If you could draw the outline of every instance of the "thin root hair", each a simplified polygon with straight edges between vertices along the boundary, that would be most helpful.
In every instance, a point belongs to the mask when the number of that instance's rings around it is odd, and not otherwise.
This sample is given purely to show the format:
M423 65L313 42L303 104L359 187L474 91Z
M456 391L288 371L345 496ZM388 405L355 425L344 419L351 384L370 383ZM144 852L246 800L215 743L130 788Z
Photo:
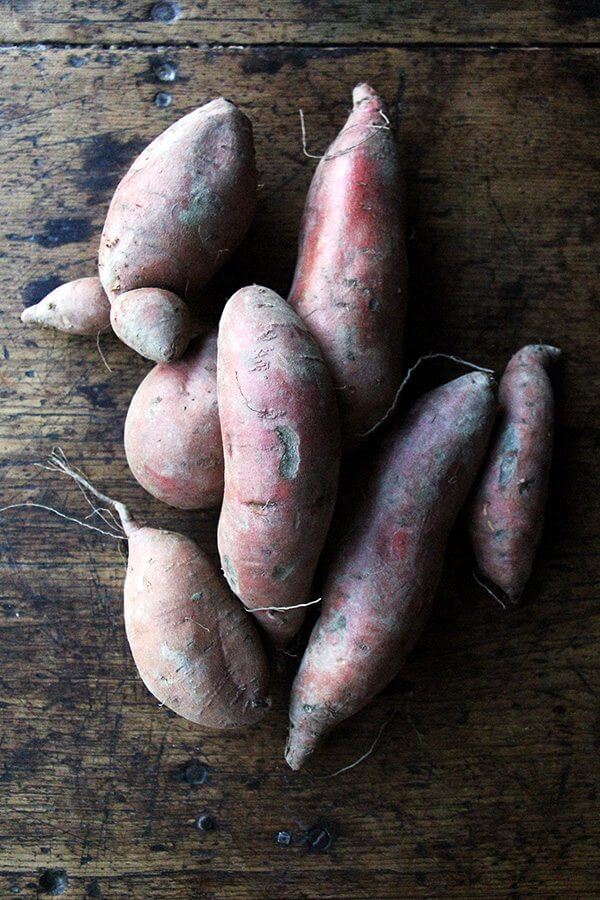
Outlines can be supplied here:
M492 375L494 374L494 370L480 366L471 362L455 356L440 352L426 354L419 358L413 366L409 368L395 395L394 399L391 405L382 417L370 428L366 432L358 433L354 436L361 438L365 438L369 436L377 430L388 420L395 410L402 392L419 366L425 361L437 358L444 358L473 369L479 371Z

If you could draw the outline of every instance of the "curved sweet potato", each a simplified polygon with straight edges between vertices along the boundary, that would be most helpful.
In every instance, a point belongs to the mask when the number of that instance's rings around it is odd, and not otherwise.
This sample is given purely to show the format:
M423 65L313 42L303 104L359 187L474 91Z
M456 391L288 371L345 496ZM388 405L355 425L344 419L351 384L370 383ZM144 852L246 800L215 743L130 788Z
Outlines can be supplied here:
M97 337L99 332L110 328L110 304L99 279L95 277L84 277L61 285L52 291L38 303L25 309L21 315L21 321L27 324L34 324L73 334Z
M319 163L310 186L301 227L298 260L289 300L313 333L331 370L338 393L345 444L352 445L384 416L393 403L402 375L402 343L407 291L407 263L404 232L404 197L395 142L383 100L367 84L359 84L353 91L354 106L346 124Z
M245 235L253 215L256 198L256 175L251 123L246 116L230 102L221 98L212 101L181 118L155 139L137 158L116 189L109 208L100 244L99 267L101 281L111 301L119 294L143 287L162 288L173 292L184 299L194 295L226 260Z
M217 335L216 331L203 338L197 338L180 360L169 365L156 365L139 385L131 401L125 422L124 437L126 455L132 473L145 490L164 503L183 509L208 508L220 503L223 493L223 454L217 400L216 369Z
M472 505L470 531L477 564L482 575L500 589L511 603L517 603L531 574L535 554L542 533L553 438L554 403L552 387L546 369L560 356L560 349L543 345L530 345L523 348L511 358L499 385L500 419Z
M327 532L336 496L339 464L339 421L332 381L316 343L293 309L273 291L255 285L238 291L227 303L219 326L217 380L219 410L224 450L225 471L223 504L218 529L218 542L222 566L231 588L247 607L292 607L307 602L317 560ZM255 614L272 638L284 644L299 629L305 609L295 609L288 612L269 610Z
M268 666L263 646L253 622L230 592L209 559L192 540L178 533L139 525L125 505L101 493L80 473L70 467L61 451L53 451L48 468L66 473L102 503L116 511L129 545L129 556L124 588L124 613L126 633L137 668L148 690L163 704L190 721L212 728L231 728L252 724L260 719L270 705L268 694ZM113 527L108 533L117 536Z
M159 701L190 721L212 728L232 728L253 724L261 718L270 704L268 696L268 666L262 644L251 619L231 594L210 561L192 540L176 533L144 527L129 534L129 559L124 591L124 612L127 637L139 673L147 688Z
M291 767L298 770L323 736L340 722L357 712L398 673L428 618L441 572L444 550L450 528L470 488L483 457L494 418L495 404L491 380L481 372L467 374L425 395L385 440L376 455L357 472L355 495L347 497L336 516L337 536L323 592L321 615L314 628L291 692L290 729L285 758Z
M162 289L142 288L121 294L113 300L110 311L110 321L115 334L128 346L146 358L155 362L164 363L179 359L187 348L191 335L191 316L186 304L174 293Z

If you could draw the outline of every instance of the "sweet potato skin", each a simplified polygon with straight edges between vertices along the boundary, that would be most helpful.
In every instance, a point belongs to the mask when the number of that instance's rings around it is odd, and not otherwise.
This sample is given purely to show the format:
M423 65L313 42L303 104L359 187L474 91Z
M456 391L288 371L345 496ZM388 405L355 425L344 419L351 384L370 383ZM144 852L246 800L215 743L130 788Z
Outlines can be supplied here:
M216 367L217 351L217 330L208 335L195 339L186 353L179 361L155 366L141 383L131 401L125 422L124 441L127 459L134 477L152 496L169 505L182 509L210 508L219 504L223 494L223 452L217 401Z
M261 718L270 704L268 693L268 667L264 650L253 622L229 591L213 565L192 540L182 535L153 528L139 528L129 535L129 559L124 591L124 610L126 633L137 668L147 688L160 702L188 720L210 728L233 728L253 724Z
M176 122L154 140L137 158L116 189L108 211L99 249L99 270L102 283L111 301L119 294L143 287L164 288L187 300L203 285L226 260L246 233L253 215L256 197L256 175L251 124L246 116L231 103L221 98L200 107Z
M167 290L152 288L141 288L121 294L112 301L110 312L110 321L114 332L125 344L146 358L159 363L167 363L180 358L187 348L191 335L191 317L188 307L178 296Z
M336 541L322 594L321 615L314 628L291 692L290 729L285 759L294 770L300 768L321 737L341 721L357 712L398 673L428 618L441 572L444 550L450 528L470 488L484 454L496 407L490 378L481 372L467 374L425 395L356 474L356 490L343 500L332 531Z
M61 285L52 291L38 303L25 309L21 315L21 321L27 324L34 324L72 334L97 337L98 333L110 328L110 304L99 279L95 277L84 277Z
M470 519L470 534L478 568L481 574L501 590L511 603L518 602L530 576L536 551L542 532L552 451L554 419L554 400L552 387L547 369L561 354L557 348L545 345L529 345L517 352L509 362L499 385L500 418L472 504Z
M368 85L358 85L353 92L354 107L346 124L317 166L308 194L300 234L298 260L289 300L313 333L331 371L337 388L345 443L350 446L381 419L393 403L402 376L402 342L407 294L407 262L404 229L404 193L396 146L383 100Z
M316 343L293 309L273 291L255 285L238 291L226 304L219 327L217 381L225 467L224 499L218 528L218 543L222 566L231 588L247 607L284 607L307 603L316 564L331 518L337 488L340 448L339 419L332 381ZM271 611L255 613L262 626L278 643L286 643L299 629L305 610L297 609L286 612Z

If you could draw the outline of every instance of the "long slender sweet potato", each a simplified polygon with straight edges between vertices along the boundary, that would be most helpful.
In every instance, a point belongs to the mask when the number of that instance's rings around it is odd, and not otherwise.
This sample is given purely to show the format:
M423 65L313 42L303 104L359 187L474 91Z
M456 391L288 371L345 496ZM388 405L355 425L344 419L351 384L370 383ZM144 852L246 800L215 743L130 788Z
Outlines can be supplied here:
M377 423L391 407L400 383L402 368L402 343L407 291L407 263L404 232L404 196L395 141L383 100L367 84L359 84L353 91L354 106L346 124L319 163L310 187L301 228L297 266L289 300L317 339L338 390L344 440L350 445Z
M110 327L110 305L100 281L97 277L85 277L61 285L52 291L38 303L25 309L20 316L23 323L34 324L77 335L94 336Z
M511 603L517 603L531 574L535 554L542 533L553 438L554 414L553 390L546 369L561 355L558 348L542 345L529 345L517 352L509 362L499 385L500 421L472 504L470 532L477 563L481 574L501 590Z
M254 623L229 591L224 581L208 558L192 540L176 532L138 525L125 505L99 492L89 481L69 467L61 454L53 453L50 466L66 473L104 504L116 510L128 541L129 556L124 588L124 614L127 637L134 660L144 684L159 701L186 719L207 727L223 729L255 724L271 705L268 693L269 672L265 652Z
M212 101L183 117L154 140L137 158L118 186L111 202L100 243L99 258L100 278L111 302L120 294L142 288L159 288L175 293L185 301L196 298L199 290L227 259L245 235L254 213L257 185L251 122L234 104L221 98Z
M220 503L223 493L223 452L217 403L216 363L217 353L217 331L196 339L182 359L169 365L156 365L139 386L131 401L125 423L124 436L125 450L130 468L137 481L152 495L163 502L182 509L209 508Z
M231 588L248 608L296 606L308 601L314 571L329 525L337 490L340 444L338 414L332 381L316 343L293 309L276 292L254 285L238 291L227 303L219 325L217 380L219 410L224 450L225 472L224 497L217 535L222 566ZM305 609L272 610L255 613L262 625L277 642L285 643L299 629Z
M374 458L356 473L356 495L347 497L336 517L337 537L322 595L322 613L314 628L291 693L290 729L285 759L292 768L299 769L321 738L337 724L358 711L398 673L428 618L439 579L448 532L470 488L484 454L496 407L490 378L479 371L461 377L425 395L384 442Z

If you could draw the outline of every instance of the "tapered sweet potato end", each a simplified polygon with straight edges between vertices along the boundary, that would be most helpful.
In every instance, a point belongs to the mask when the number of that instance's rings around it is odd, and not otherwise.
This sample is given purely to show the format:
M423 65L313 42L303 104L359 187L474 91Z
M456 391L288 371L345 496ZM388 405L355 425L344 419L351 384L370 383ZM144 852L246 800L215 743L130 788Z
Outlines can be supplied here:
M529 366L538 364L547 369L560 358L562 352L559 348L549 345L535 344L525 346L515 353L507 365L507 370L517 365L522 366Z
M110 327L110 305L98 277L85 277L60 285L35 305L26 308L21 314L21 321L25 324L49 328L75 335L94 336Z
M187 348L191 335L191 320L188 308L178 296L168 291L154 288L140 288L119 295L112 303L110 320L114 331L123 342L142 356L158 363L167 363L179 359Z
M318 741L317 736L311 739L304 728L295 726L290 721L290 728L285 750L285 759L288 766L295 771L299 771L304 765L316 748Z
M371 86L363 82L355 86L352 93L353 105L355 108L366 101L373 100L377 101L381 103L381 99L375 90Z

